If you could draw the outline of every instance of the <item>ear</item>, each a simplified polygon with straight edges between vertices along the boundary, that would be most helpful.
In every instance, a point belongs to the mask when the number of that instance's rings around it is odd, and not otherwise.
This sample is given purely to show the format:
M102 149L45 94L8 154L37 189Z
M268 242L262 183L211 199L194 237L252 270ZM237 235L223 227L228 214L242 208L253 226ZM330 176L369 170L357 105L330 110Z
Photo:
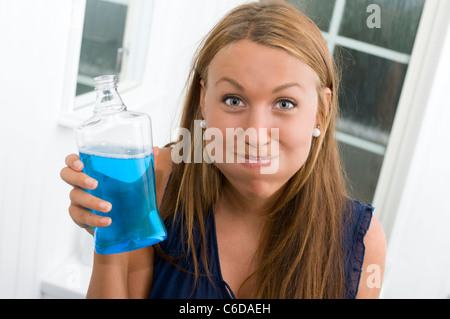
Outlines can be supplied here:
M332 95L332 90L327 87L322 90L321 95L320 97L324 105L323 106L323 110L318 110L316 117L316 126L324 125L325 123L324 122L330 112L331 103Z
M206 117L205 96L205 84L203 79L201 80L200 81L201 88L200 95L200 103L201 111L203 119L207 118Z

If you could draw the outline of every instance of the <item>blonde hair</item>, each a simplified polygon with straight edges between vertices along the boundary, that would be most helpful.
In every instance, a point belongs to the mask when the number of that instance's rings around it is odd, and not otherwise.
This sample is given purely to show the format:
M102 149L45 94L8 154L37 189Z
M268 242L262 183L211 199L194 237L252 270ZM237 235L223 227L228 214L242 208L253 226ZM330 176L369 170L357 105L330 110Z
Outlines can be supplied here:
M205 39L196 54L188 83L181 125L194 133L197 128L193 121L202 119L200 105L201 79L207 84L208 68L217 53L229 44L245 39L264 45L281 49L300 59L314 70L318 77L317 92L319 99L318 108L322 134L319 138L313 140L310 153L304 165L290 178L273 209L262 235L257 253L258 261L257 269L250 277L257 279L253 298L342 298L345 294L342 235L344 207L347 195L334 132L338 108L337 96L339 83L335 65L319 29L309 18L284 1L263 1L243 5L236 8L214 27ZM208 266L205 234L204 215L219 197L224 177L214 164L209 164L204 163L182 163L175 165L160 210L162 217L169 221L179 212L186 236L187 247L194 260L195 273L198 277L199 261ZM193 232L197 223L202 249L201 257L196 255ZM322 93L326 87L332 91L331 102L327 103ZM190 150L192 159L195 151L193 140ZM158 253L168 257L159 247Z

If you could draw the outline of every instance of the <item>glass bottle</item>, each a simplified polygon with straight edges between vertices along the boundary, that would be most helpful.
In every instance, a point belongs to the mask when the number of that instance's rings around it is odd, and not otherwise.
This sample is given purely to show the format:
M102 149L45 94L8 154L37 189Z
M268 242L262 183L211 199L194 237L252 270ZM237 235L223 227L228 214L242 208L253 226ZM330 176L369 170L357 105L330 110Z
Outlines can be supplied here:
M96 252L100 254L108 254L125 252L153 245L165 239L167 235L166 230L157 208L154 167L151 120L148 115L127 110L117 89L116 78L113 74L95 78L95 88L97 95L93 116L75 130L75 135L81 161L84 165L84 173L98 181L98 187L94 190L87 190L93 195L111 203L113 207L109 213L104 213L93 211L97 215L110 217L113 221L109 226L95 228L94 236Z

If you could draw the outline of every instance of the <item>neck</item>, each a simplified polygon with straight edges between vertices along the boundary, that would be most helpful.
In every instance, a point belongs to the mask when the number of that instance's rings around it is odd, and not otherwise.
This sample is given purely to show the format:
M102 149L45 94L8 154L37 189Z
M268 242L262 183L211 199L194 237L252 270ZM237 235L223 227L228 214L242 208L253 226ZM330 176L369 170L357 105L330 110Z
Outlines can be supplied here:
M278 192L267 198L249 198L245 196L235 188L232 184L225 180L223 186L221 195L219 199L219 205L227 210L227 212L232 213L236 217L265 221L271 212L270 209L276 201L279 196Z

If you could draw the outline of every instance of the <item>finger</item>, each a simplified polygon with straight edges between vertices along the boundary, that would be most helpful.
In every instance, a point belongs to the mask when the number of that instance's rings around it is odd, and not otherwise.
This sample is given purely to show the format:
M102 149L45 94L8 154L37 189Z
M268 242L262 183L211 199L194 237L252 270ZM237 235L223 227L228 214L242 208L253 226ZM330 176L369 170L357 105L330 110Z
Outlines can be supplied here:
M83 228L100 227L100 228L109 226L112 223L111 218L99 216L84 208L83 208L73 204L69 206L69 213L74 222L80 227Z
M153 149L154 163L155 169L156 169L159 156L160 151L159 147L153 147Z
M84 173L74 170L69 167L65 167L61 170L60 175L61 177L64 181L72 186L77 187L83 188L87 189L92 190L96 189L98 185L98 181L90 177Z
M79 188L74 188L70 193L70 200L74 205L97 211L104 213L110 212L112 208L112 204L99 198L92 195Z
M82 171L84 166L79 157L77 154L71 154L66 157L65 162L67 166L77 171Z

